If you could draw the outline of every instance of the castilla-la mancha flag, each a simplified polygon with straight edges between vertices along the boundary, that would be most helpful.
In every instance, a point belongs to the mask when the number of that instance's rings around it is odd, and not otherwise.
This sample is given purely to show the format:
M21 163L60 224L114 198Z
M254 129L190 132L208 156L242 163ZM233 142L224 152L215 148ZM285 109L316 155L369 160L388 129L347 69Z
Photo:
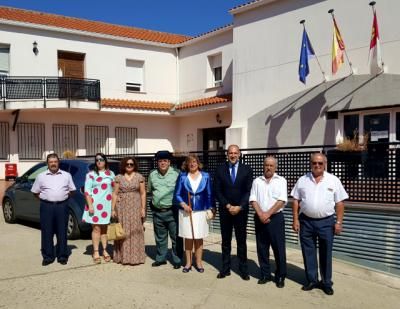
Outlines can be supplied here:
M332 73L334 76L340 67L344 62L344 57L345 45L336 22L335 18L333 18L334 26L333 34L332 53Z
M381 53L380 40L378 24L376 13L376 11L374 11L374 15L372 29L370 46L369 61L370 69L370 73L375 75L382 72L383 70L383 66Z

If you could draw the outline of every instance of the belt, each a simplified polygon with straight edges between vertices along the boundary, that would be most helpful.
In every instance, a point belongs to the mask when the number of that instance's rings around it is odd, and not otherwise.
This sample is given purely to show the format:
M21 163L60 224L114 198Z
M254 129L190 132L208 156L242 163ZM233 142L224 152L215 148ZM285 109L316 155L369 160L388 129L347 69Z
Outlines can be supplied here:
M39 200L42 202L44 202L50 204L56 204L54 205L65 203L68 199L61 201L49 201L42 199Z
M167 208L159 208L153 207L153 210L157 212L166 212L171 210L172 208L173 207Z
M317 221L327 219L332 217L335 215L326 216L328 217L318 218L313 218L308 216L303 213L302 212L299 216L299 217L303 217L308 220Z

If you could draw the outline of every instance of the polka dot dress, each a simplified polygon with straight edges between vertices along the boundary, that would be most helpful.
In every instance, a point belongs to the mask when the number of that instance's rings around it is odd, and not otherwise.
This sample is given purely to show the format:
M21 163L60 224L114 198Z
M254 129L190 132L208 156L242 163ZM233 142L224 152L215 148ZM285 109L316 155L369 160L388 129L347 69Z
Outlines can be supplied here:
M89 209L87 205L85 207L82 219L82 221L92 224L109 224L111 215L111 208L112 194L115 176L113 172L109 170L104 171L100 171L98 176L94 171L89 172L86 176L85 185L85 195L91 197L94 210L93 214L89 214Z

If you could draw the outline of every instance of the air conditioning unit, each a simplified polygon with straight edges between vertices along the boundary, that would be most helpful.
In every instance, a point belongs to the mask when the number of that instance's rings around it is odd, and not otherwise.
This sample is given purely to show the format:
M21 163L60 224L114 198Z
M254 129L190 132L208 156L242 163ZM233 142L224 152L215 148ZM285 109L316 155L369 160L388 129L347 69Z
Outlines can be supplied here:
M222 81L215 81L214 86L217 87L222 87Z

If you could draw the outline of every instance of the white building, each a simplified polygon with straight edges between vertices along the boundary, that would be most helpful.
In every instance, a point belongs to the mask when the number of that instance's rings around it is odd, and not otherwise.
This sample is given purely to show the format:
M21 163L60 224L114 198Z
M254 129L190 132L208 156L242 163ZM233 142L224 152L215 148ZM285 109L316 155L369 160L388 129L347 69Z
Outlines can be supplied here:
M397 56L400 49L399 21L395 14L400 8L398 1L380 0L376 6L378 15L385 72L377 77L368 74L368 55L373 13L366 0L257 0L231 9L235 23L193 38L184 36L5 7L0 7L0 73L4 76L1 83L0 126L0 161L18 163L19 174L53 150L59 153L69 150L79 155L94 155L98 150L109 154L148 153L163 149L174 151L213 150L224 148L228 143L236 143L245 148L334 144L344 136L352 135L355 130L360 133L370 133L371 141L400 141L399 74L400 66ZM305 19L309 35L328 82L323 82L323 76L315 60L310 58L310 73L305 87L297 78L302 30L300 19ZM335 8L336 18L345 42L354 72L351 76L347 60L334 77L330 73L333 24L328 11ZM0 164L0 179L4 174L4 164Z
M54 151L60 154L68 150L78 155L93 155L99 151L109 154L147 153L165 149L173 151L187 151L205 148L213 150L223 149L225 145L225 129L231 123L232 63L232 27L228 26L194 38L178 35L84 20L5 7L0 7L0 69L1 75L0 134L1 138L0 159L4 162L17 163L20 174L35 163L45 158L46 153ZM0 178L4 177L4 164L0 164Z

